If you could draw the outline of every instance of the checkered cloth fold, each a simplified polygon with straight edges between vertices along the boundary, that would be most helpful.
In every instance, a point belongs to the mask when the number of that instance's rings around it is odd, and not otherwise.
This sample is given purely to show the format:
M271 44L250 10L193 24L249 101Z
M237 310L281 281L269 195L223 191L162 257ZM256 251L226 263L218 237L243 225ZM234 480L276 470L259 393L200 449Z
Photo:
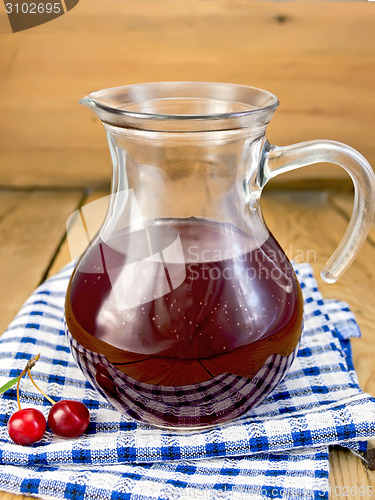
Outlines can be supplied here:
M85 434L74 440L58 438L48 428L43 440L29 447L16 446L9 438L6 426L9 417L16 409L16 392L13 387L0 397L0 489L45 498L88 499L185 499L196 498L219 499L258 499L271 498L304 499L328 498L328 446L339 444L360 453L366 450L366 441L375 434L375 400L360 390L352 362L349 338L361 336L355 319L345 302L322 299L309 264L298 264L295 268L303 290L305 305L305 326L300 348L287 376L260 405L233 421L200 431L167 431L140 424L119 413L86 381L70 354L63 327L63 308L65 292L72 269L72 264L40 286L29 298L0 340L0 386L20 373L28 359L41 352L41 358L33 369L33 375L39 385L55 400L68 399L83 401L91 411L91 423ZM26 378L22 383L22 407L37 407L47 416L50 405Z

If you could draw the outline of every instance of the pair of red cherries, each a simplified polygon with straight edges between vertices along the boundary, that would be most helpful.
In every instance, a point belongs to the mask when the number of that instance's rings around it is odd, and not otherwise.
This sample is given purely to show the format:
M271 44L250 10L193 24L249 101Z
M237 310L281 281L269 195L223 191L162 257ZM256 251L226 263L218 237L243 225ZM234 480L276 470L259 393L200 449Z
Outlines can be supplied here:
M19 387L20 381L24 374L28 373L31 381L34 385L52 404L48 417L48 424L50 428L55 434L59 436L72 438L80 436L88 427L90 420L90 414L88 408L82 403L78 401L68 400L63 400L56 402L42 391L36 384L31 375L30 370L39 358L39 355L27 362L25 369L21 373L17 380L17 396L18 410L10 418L7 425L10 438L17 444L24 445L29 445L41 440L45 433L47 423L43 413L34 408L21 409L19 395Z

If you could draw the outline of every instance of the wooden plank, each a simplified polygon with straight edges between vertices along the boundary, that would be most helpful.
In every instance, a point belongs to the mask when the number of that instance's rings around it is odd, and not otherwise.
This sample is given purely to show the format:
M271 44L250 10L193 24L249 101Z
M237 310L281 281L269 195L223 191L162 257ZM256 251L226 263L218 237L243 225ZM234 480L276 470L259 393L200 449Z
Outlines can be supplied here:
M328 193L314 193L298 192L290 194L271 192L263 200L265 219L277 239L292 259L303 258L310 261L318 280L322 293L328 298L335 298L347 301L355 313L364 333L362 339L358 341L361 345L374 343L371 334L375 309L375 269L370 265L375 259L375 249L371 243L366 243L354 263L339 281L333 285L329 285L321 280L319 274L324 264L333 252L345 230L347 223L340 213L330 204ZM353 343L358 343L354 338ZM373 391L375 395L375 385Z
M326 194L291 194L266 193L263 204L265 218L274 234L288 252L291 258L310 260L317 277L319 271L339 240L344 231L345 221L339 213L332 207ZM352 341L354 361L362 388L375 395L375 371L373 367L375 348L372 336L372 320L375 310L374 291L373 286L374 272L368 269L375 256L375 249L367 243L358 260L339 283L333 286L328 285L319 280L320 287L326 297L339 298L348 301L355 312L363 333L363 339ZM375 476L366 470L361 460L349 452L334 450L330 456L331 469L330 482L333 498L341 498L335 492L343 492L345 486L357 488L361 486L371 486L375 489ZM67 243L62 246L61 254L67 262ZM337 195L335 199L346 199L348 203L350 197ZM58 258L56 269L60 267L61 263ZM364 305L362 296L367 296Z
M263 202L265 219L276 238L291 258L303 257L310 262L318 279L319 287L325 297L344 300L348 303L355 314L362 333L362 339L352 339L353 359L361 388L375 396L375 346L373 334L373 319L375 315L375 269L372 264L375 260L375 249L370 241L365 244L356 261L342 278L335 285L328 285L319 278L319 272L335 248L344 232L346 225L346 221L329 202L328 194L322 193L300 193L288 194L268 193ZM333 498L344 498L344 487L349 487L349 494L345 498L356 498L355 494L351 495L351 490L359 492L359 486L371 486L375 491L375 474L368 471L360 459L349 452L333 450L330 456L331 471L330 483ZM335 496L335 491L342 493Z
M63 142L60 147L35 150L32 146L28 149L17 148L7 149L4 145L0 153L0 187L14 186L39 188L39 186L67 188L72 188L84 190L88 187L97 189L109 187L112 173L111 168L110 154L105 142L104 132L98 143L102 145L102 149L98 150L95 146L83 150L64 148ZM15 168L5 168L14 164Z
M335 500L341 500L344 498L350 500L358 500L358 498L367 499L374 496L375 484L374 473L365 468L361 459L355 457L352 452L343 449L335 450L330 453L330 499Z
M371 2L311 2L298 1L274 2L230 0L176 2L172 0L125 0L108 4L100 0L91 0L89 4L81 2L69 13L47 24L12 35L5 15L0 21L0 43L7 49L0 52L4 61L0 66L2 77L0 140L0 177L2 185L52 185L101 187L109 178L109 156L103 130L93 115L77 105L79 98L91 91L111 86L145 81L182 80L225 81L257 86L275 92L279 97L282 105L268 128L269 141L282 145L315 138L329 138L348 143L359 150L375 165L375 148L372 132L375 128L375 104L372 96L375 83L375 40L373 33L375 11ZM342 170L326 165L320 169L311 167L290 174L279 181L322 177L347 180Z
M0 271L1 280L0 297L0 332L3 332L18 311L22 304L40 282L47 271L49 264L57 250L64 235L66 218L75 210L82 196L80 192L54 192L34 191L32 192L0 193L0 236L1 248Z
M375 346L372 336L372 325L375 312L375 295L374 286L375 270L370 267L375 257L375 249L370 243L366 243L356 262L343 278L335 286L324 284L319 277L319 272L339 241L345 229L346 221L330 203L329 196L325 193L296 193L292 194L278 193L268 193L264 196L263 205L264 215L269 227L292 259L310 261L318 278L320 288L326 297L346 300L356 314L363 335L362 339L352 339L354 361L361 387L375 396L375 370L373 364L375 353ZM345 486L354 487L353 492L361 486L372 486L375 490L375 475L368 472L360 459L349 452L334 450L330 456L331 469L330 482L333 498L336 492L343 492ZM66 241L50 273L57 271L70 258ZM336 195L335 199L351 201L349 195ZM94 200L97 195L92 195L86 202ZM103 216L100 212L98 223ZM365 295L367 301L362 301Z
M342 195L336 195L332 193L330 196L330 200L334 207L343 213L343 214L348 220L350 217L352 212L353 196L341 194ZM368 240L375 245L375 219L374 219L369 233Z
M2 34L0 27L0 43L1 48L0 53L0 75L7 75L11 73L13 65L15 64L17 57L23 43L22 39L17 39L11 34ZM0 89L2 90L5 79L1 78L0 81ZM1 21L5 21L5 16L0 16L0 25L1 27Z
M35 498L35 497L20 495L13 494L2 491L0 491L0 500L24 500L28 499Z
M82 192L50 192L36 191L32 192L16 191L0 191L0 238L1 246L0 273L2 286L0 290L0 334L4 331L26 299L39 283L48 270L49 265L55 254L64 235L66 218L77 208L82 197ZM29 496L10 494L0 490L0 500L26 500Z
M317 277L325 261L334 249L345 229L346 222L341 212L337 211L331 203L328 195L324 193L272 193L265 194L262 203L265 219L273 233L291 258L310 260ZM366 243L357 260L342 279L336 285L327 285L318 278L319 286L325 297L346 300L356 315L361 328L363 337L352 341L354 362L362 389L375 395L375 369L373 365L375 346L372 336L372 329L375 306L374 276L375 272L371 265L375 257L375 249L371 243ZM330 458L331 469L330 482L333 498L341 499L343 494L335 496L335 490L342 492L344 486L359 488L361 486L371 486L375 488L375 475L365 469L360 459L349 453L341 450L332 452ZM68 247L65 240L50 270L51 275L70 259ZM0 493L0 500L17 500L20 496ZM89 202L107 193L94 193L84 201ZM8 195L8 208L13 206L12 197ZM24 194L16 193L19 198L17 205ZM5 209L0 212L0 217L7 211ZM344 498L357 498L349 495ZM18 283L19 288L25 286ZM348 204L350 200L346 196Z
M48 277L49 277L57 273L64 266L70 262L75 255L73 257L69 248L68 240L65 237L65 239L59 250L59 251L50 268L48 273ZM91 203L96 200L109 194L107 191L97 191L92 193L85 198L84 203L85 204ZM97 205L97 231L100 227L101 223L104 219L106 211L102 205ZM69 229L73 232L75 228L81 224L81 219L77 218L74 223L74 226Z
M17 209L17 207L26 194L21 191L6 191L0 190L0 222L9 214ZM2 254L6 252L6 248L2 245L0 250Z

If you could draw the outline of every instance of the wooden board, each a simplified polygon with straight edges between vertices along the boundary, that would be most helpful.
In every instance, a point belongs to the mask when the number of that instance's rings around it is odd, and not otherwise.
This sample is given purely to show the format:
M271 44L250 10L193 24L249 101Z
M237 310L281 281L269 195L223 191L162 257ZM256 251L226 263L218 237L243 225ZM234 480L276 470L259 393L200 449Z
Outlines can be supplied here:
M336 210L327 193L302 193L298 194L270 193L263 203L266 221L280 243L288 252L290 257L300 256L299 250L310 261L316 277L337 245L346 228L346 219ZM362 332L362 339L352 339L353 360L361 388L375 396L375 370L374 366L375 346L373 327L373 320L375 313L375 269L373 265L375 261L375 247L371 240L365 244L356 261L342 278L335 285L328 285L318 278L319 287L325 297L345 300L354 312ZM340 500L344 497L353 500L359 497L359 486L375 488L375 473L367 470L360 459L349 452L342 450L333 450L330 454L330 478L331 498ZM351 211L351 200L349 196L334 195L335 204L344 205Z
M1 286L0 291L0 332L4 331L30 293L39 285L46 275L50 263L58 251L65 232L65 221L70 214L79 204L82 195L77 192L68 193L36 191L28 192L0 192L0 250L1 254L0 267Z
M2 491L0 491L0 500L24 500L34 498L36 497L30 497L22 495L18 495L10 494L6 492Z
M273 233L292 259L310 261L317 277L325 261L326 261L338 243L346 227L346 221L351 212L352 197L348 195L329 195L325 193L268 193L263 202L263 208L265 219ZM371 238L365 245L357 260L343 278L336 285L328 285L318 278L320 288L326 297L346 300L356 315L364 337L352 341L354 362L362 389L375 395L375 371L373 364L375 349L372 328L373 318L375 314L375 269L371 269L371 263L375 258L375 249ZM359 495L359 486L375 488L375 474L367 470L360 459L348 451L334 449L329 456L331 466L330 483L332 498L340 499L345 491L348 498L354 498ZM68 247L66 242L62 247L55 265L51 269L51 274L60 268L69 258ZM346 213L346 217L336 209L339 205ZM97 195L92 195L86 202L94 200ZM366 295L366 301L362 300Z
M330 202L337 210L341 212L344 217L349 220L352 210L353 197L348 195L338 195L334 193L330 195ZM368 241L375 245L375 219L374 219L371 227L369 232Z
M59 247L64 230L65 219L76 209L80 201L88 203L108 193L96 192L84 198L82 193L75 192L55 193L42 191L31 193L22 192L0 192L0 237L7 237L10 247L18 250L19 254L8 251L0 269L4 291L12 290L12 302L3 301L2 317L10 317L45 274L52 275L71 259L66 239ZM344 232L351 207L351 197L347 195L330 195L326 193L271 192L265 195L262 204L265 220L276 237L291 258L309 260L317 277L323 265L335 248ZM362 389L375 396L375 369L373 361L375 354L375 342L373 336L373 319L375 315L375 270L372 264L375 258L375 245L370 239L364 246L357 260L340 281L334 285L327 285L318 278L320 288L325 297L346 300L355 313L363 335L361 339L353 339L352 344L354 362ZM330 481L333 499L344 497L334 494L347 486L357 488L370 486L375 489L375 473L367 470L360 459L349 452L334 450L330 455L331 472ZM0 500L18 500L19 496L0 492ZM359 496L349 494L344 498L355 499ZM39 242L39 236L44 234L49 236ZM97 224L103 214L102 209Z
M330 195L326 193L292 193L271 192L265 196L262 204L266 222L291 259L297 260L310 261L317 278L325 262L333 252L345 230L348 218L351 212L352 197L348 195ZM370 238L354 264L336 285L328 285L318 278L320 288L326 298L337 298L347 301L357 317L363 335L361 339L353 339L352 344L354 362L362 389L375 396L375 370L373 364L375 349L372 327L375 310L375 270L370 264L375 261L375 250L373 242ZM344 487L349 485L349 490L358 491L360 486L372 486L375 490L375 473L368 472L361 460L349 452L334 450L330 456L331 469L330 482L332 497L339 499L344 492ZM62 247L55 265L51 269L51 274L60 268L69 258L68 247L66 243ZM100 193L88 197L87 202L93 201ZM336 210L339 206L346 214ZM362 296L366 296L365 302ZM98 218L102 217L102 212Z
M72 255L72 251L69 247L68 239L65 239L53 261L48 271L48 277L49 277L55 274L60 270L74 258L78 257L78 255ZM82 206L86 204L92 203L92 202L108 195L108 191L96 191L83 198L82 202ZM103 205L98 205L97 216L97 231L100 227L101 223L104 219L106 212ZM76 227L81 224L81 219L77 218L74 222L74 226ZM70 227L70 231L74 231L74 227ZM92 230L92 234L96 233Z
M373 136L375 125L375 39L373 35L375 12L372 2L331 2L227 0L177 2L173 0L126 0L118 1L90 0L89 4L83 0L68 14L39 27L13 34L1 5L0 29L0 185L25 186L43 185L108 187L110 175L110 159L103 130L98 120L86 109L79 107L78 100L89 92L112 86L149 81L178 80L194 80L232 82L266 88L279 96L281 105L268 129L269 140L280 145L317 138L327 138L341 141L357 148L375 165L375 147ZM277 179L273 183L297 180L300 187L306 179L325 178L348 182L346 174L337 167L325 165L321 167L309 167ZM313 184L321 188L325 183Z

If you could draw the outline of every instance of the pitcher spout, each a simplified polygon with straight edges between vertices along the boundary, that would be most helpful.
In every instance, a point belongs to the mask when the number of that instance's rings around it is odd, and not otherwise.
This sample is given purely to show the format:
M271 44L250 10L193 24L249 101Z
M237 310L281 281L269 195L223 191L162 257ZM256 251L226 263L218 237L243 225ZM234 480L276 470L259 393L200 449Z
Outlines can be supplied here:
M88 95L84 97L79 100L79 104L83 105L91 109L95 109L96 107L95 101L91 98L91 94Z
M96 113L98 113L97 106L95 100L91 98L91 95L87 95L79 100L79 104L80 104L87 107L92 110Z
M97 92L93 92L80 99L79 104L83 105L94 111L99 117L105 111L108 113L115 113L117 107L121 105L120 101L116 99L111 99L111 89L105 89Z

